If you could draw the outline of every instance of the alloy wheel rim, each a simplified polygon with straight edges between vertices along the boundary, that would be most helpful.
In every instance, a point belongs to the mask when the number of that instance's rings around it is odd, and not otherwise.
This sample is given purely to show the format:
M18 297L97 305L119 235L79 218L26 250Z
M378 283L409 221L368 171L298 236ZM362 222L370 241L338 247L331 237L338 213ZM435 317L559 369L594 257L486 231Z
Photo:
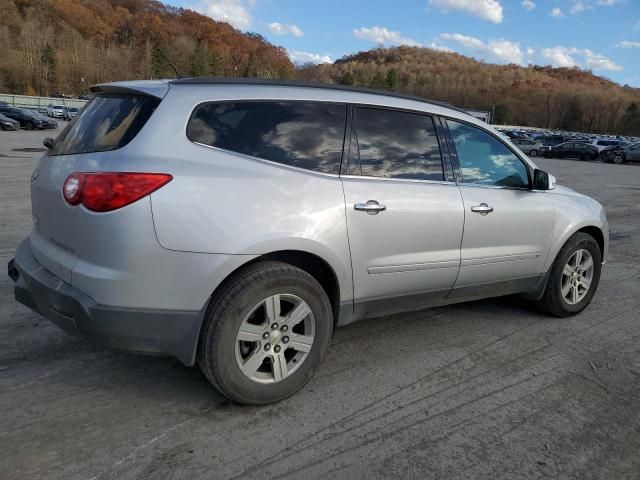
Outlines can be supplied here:
M593 258L589 251L584 249L579 249L572 254L563 268L561 286L561 293L564 300L571 305L575 305L584 299L591 287L594 271L594 267Z
M309 305L301 298L292 294L277 294L266 298L257 304L243 320L236 335L235 346L235 356L238 367L247 378L259 383L274 383L282 381L297 371L307 358L312 348L315 337L316 328L315 319Z
M614 155L613 160L616 164L622 163L622 156L618 154L619 155Z

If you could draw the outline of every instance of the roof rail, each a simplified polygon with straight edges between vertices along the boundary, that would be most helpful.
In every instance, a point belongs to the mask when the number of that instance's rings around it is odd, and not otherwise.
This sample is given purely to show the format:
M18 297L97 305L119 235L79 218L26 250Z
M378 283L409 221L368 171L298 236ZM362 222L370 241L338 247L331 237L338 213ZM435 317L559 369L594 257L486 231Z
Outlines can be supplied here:
M253 78L241 77L192 77L190 78L182 78L169 81L170 84L182 85L186 84L197 85L220 85L224 84L241 85L285 86L324 89L379 95L422 102L447 108L468 114L468 112L445 102L435 101L412 95L369 88L334 84L293 80L268 79L252 77Z

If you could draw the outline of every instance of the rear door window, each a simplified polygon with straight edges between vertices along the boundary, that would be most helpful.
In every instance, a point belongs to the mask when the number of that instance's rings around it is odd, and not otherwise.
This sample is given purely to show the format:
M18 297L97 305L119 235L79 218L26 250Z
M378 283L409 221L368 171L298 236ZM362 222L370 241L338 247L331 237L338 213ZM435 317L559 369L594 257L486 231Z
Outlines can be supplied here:
M296 101L239 101L235 102L214 102L202 104L196 107L188 123L187 136L191 141L206 145L287 165L325 173L338 174L341 162L346 122L346 105L318 102Z
M114 150L121 148L127 144L138 134L160 102L157 98L144 95L120 94L100 94L95 96L60 134L55 141L49 155L55 155L76 154Z
M357 138L357 151L352 153L356 160L359 154L361 175L375 177L443 181L444 173L440 149L432 117L415 113L363 107L355 107L355 127Z

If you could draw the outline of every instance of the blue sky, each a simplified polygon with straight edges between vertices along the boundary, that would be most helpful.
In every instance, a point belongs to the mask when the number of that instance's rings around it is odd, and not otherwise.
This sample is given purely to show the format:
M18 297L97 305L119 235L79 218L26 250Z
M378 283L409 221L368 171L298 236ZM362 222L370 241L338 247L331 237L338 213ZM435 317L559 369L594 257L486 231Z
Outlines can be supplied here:
M511 63L582 67L620 83L640 87L640 0L408 0L384 1L323 0L319 1L289 0L167 0L168 4L197 10L218 20L227 21L241 30L260 33L273 43L285 47L294 62L301 63L308 61L316 63L336 60L346 54L383 45L412 44L453 51L494 63Z

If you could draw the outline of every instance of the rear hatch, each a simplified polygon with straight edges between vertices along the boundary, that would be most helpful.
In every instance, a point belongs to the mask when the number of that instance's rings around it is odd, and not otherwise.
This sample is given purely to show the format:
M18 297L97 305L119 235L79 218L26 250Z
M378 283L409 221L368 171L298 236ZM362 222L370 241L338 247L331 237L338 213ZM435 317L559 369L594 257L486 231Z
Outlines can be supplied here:
M78 259L77 251L79 243L83 241L83 216L87 213L79 208L74 208L65 201L62 191L65 180L73 172L102 172L99 152L107 152L124 147L137 135L159 103L159 98L129 89L115 88L97 94L58 136L49 152L42 157L32 175L31 184L32 213L34 224L31 240L34 256L45 268L66 282L71 284L71 272Z

